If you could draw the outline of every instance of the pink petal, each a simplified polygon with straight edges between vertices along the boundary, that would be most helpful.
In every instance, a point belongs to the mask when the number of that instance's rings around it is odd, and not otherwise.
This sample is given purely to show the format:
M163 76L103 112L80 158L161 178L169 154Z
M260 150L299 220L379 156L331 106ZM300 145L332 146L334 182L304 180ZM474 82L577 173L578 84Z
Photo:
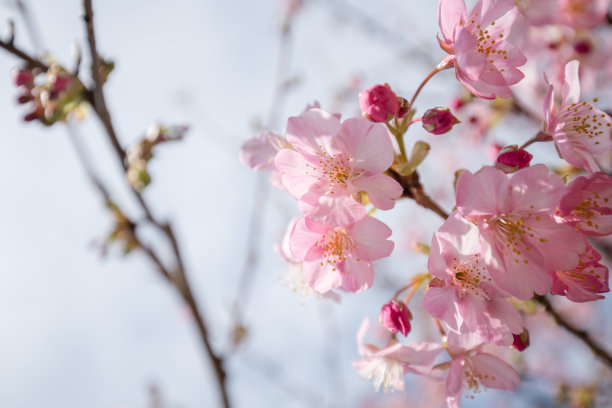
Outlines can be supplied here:
M394 245L392 241L386 240L392 233L391 229L387 225L372 216L367 216L350 227L350 234L355 243L355 250L357 254L368 261L372 261L389 256L393 249Z
M446 381L446 400L448 408L459 408L461 405L461 395L463 384L463 373L465 361L463 357L457 357L452 360Z
M287 125L287 140L296 148L312 153L318 151L322 148L329 153L337 151L331 144L330 138L335 136L341 131L341 123L336 117L320 109L312 109L303 113L301 116L289 118Z
M311 261L305 261L303 264L304 277L307 284L313 289L319 293L325 293L342 285L342 272L334 265L326 263L319 257L315 256L309 257L309 253L304 258L314 258L317 260ZM311 251L318 251L318 248L312 248Z
M565 78L564 83L562 87L562 106L568 106L574 103L578 103L580 95L579 68L579 60L572 60L565 65Z
M370 288L373 282L373 269L371 263L362 259L358 261L350 257L346 261L342 278L342 288L347 291L355 293Z
M454 44L455 54L457 59L455 65L456 69L461 71L470 81L474 81L478 80L485 70L487 63L487 59L485 55L477 51L478 46L477 41L473 34L467 29L463 27L457 27L456 32L456 40Z
M452 43L454 39L454 30L456 25L460 24L465 24L467 21L465 5L464 0L439 0L438 9L438 17L439 25L445 40Z
M342 123L343 131L338 139L342 142L347 152L352 155L351 162L352 169L362 169L373 174L380 173L387 170L393 162L394 154L393 147L389 133L385 125L378 123L373 123L364 118L351 118Z
M395 179L383 174L377 174L372 176L361 176L353 181L353 185L356 191L363 191L367 194L369 199L376 208L383 210L388 210L393 208L395 204L394 200L400 197L404 191L402 187Z
M479 353L468 359L475 372L480 373L479 382L488 388L494 388L507 391L512 391L521 384L520 377L514 368L505 362L494 356L486 353Z
M292 149L285 149L278 152L275 158L274 162L277 169L281 175L281 179L284 187L291 195L298 199L307 193L310 188L317 180L307 167L308 162L303 155Z

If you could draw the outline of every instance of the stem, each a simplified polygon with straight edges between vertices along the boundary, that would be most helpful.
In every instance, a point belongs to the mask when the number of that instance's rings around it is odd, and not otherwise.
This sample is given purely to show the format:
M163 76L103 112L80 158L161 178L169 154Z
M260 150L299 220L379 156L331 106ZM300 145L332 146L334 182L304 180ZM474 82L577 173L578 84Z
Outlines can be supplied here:
M427 82L438 72L446 68L447 67L440 67L440 65L438 65L426 76L417 89L409 103L408 106L407 110L410 112L417 97Z
M519 149L523 149L532 144L536 142L544 141L548 141L551 139L550 138L545 132L541 131L534 136L521 146L520 145Z
M564 328L580 340L599 358L610 368L612 368L612 356L610 353L594 342L588 332L579 329L575 327L556 311L545 296L535 296L534 300L544 306L546 311L555 321L558 325Z
M158 267L165 277L169 277L171 282L179 292L191 310L206 352L213 366L216 376L218 389L225 408L230 407L226 386L226 376L223 366L223 360L213 350L209 340L208 330L202 314L189 285L184 264L177 239L170 224L163 223L155 219L147 203L139 192L132 188L133 193L141 208L144 212L147 220L165 235L170 242L177 265L174 273L170 273L156 257L153 251L144 250ZM94 110L101 121L111 142L124 171L128 169L125 160L125 152L118 140L105 100L103 89L103 82L100 71L100 58L97 50L93 18L92 0L83 0L85 13L84 18L86 25L88 41L92 60L92 77L94 82L93 99Z
M49 66L41 61L29 55L20 49L16 47L11 43L0 40L0 47L24 61L31 67L38 68L46 72L49 68Z
M417 204L434 212L444 219L448 219L449 215L444 209L425 193L423 186L420 184L418 172L416 170L408 176L403 176L394 170L393 169L389 169L390 176L400 183L404 190L402 196L413 199L417 202Z

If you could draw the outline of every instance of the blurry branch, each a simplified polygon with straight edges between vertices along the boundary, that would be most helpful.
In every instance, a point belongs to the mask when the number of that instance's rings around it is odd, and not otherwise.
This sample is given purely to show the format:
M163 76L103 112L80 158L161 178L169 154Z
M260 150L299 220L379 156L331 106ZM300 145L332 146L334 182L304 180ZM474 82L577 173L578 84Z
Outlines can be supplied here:
M218 387L224 407L230 407L226 386L226 374L223 367L223 360L214 352L210 343L208 329L189 284L182 256L177 239L170 224L156 220L143 196L136 190L132 188L133 193L148 221L160 231L168 240L172 248L176 264L174 270L168 270L152 250L140 245L165 278L169 280L179 292L191 310L206 352L213 366ZM125 160L125 151L121 146L114 128L106 103L103 88L104 81L101 70L101 60L97 49L93 18L92 0L83 0L84 10L84 19L92 62L92 77L94 82L93 97L93 108L103 125L116 153L117 157L125 171L127 167Z
M10 41L4 42L6 41L0 40L0 47L27 63L31 67L40 69L46 71L49 69L49 66L41 61L29 55L17 47L13 43L13 38L11 38Z
M597 344L595 342L588 333L575 327L556 311L546 297L537 295L533 299L543 306L546 311L555 321L558 325L562 327L582 341L588 348L610 368L612 368L612 355L607 351Z

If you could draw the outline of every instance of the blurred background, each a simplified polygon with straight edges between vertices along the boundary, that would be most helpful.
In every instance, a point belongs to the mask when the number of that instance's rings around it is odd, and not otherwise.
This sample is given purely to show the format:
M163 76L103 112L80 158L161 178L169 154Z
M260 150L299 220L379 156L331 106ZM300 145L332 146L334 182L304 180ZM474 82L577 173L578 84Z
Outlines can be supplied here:
M358 92L374 84L388 82L398 95L409 97L425 76L445 55L437 46L436 3L387 0L366 3L355 0L256 1L93 1L99 54L116 65L104 89L120 142L126 147L138 142L151 124L190 126L184 140L157 147L149 166L152 182L143 193L156 216L174 223L194 292L209 323L214 348L227 356L229 395L235 407L274 407L443 406L443 386L408 375L406 394L376 395L371 383L360 379L350 363L358 358L355 335L364 316L376 319L381 307L412 274L426 272L426 257L414 251L414 243L429 243L441 220L409 201L399 202L393 211L376 215L391 226L396 249L390 258L377 262L374 288L358 295L344 294L340 302L301 297L282 284L287 265L272 247L280 241L291 218L300 215L295 200L267 183L268 174L256 174L237 161L241 144L263 127L282 133L288 116L299 115L306 105L318 100L323 109L347 116L359 116ZM89 163L107 185L115 201L134 219L142 218L99 120L90 111L83 120L46 127L37 122L25 123L22 118L28 110L16 103L17 92L10 74L21 61L2 49L0 59L0 257L0 407L185 408L218 406L210 362L204 353L190 313L174 289L161 279L148 259L137 251L124 256L119 245L103 245L114 224L112 215L86 175L74 149L74 139L86 149ZM555 406L562 382L587 387L610 378L583 346L543 317L533 317L532 346L516 364L526 368L525 385L513 395L490 391L465 406ZM75 46L82 51L81 77L87 86L92 84L81 0L0 1L0 23L15 22L15 44L33 55L48 55L69 70L75 65ZM524 117L489 131L486 139L459 127L448 135L432 136L416 125L408 135L414 140L427 140L433 148L421 171L424 186L449 211L453 205L452 174L460 167L476 170L492 160L487 156L491 143L522 143L538 131L539 125ZM462 91L451 70L441 73L424 89L417 105L421 111L434 106L448 106ZM570 305L575 318L590 325L601 344L611 344L609 299L594 305ZM412 340L427 339L439 341L422 312L416 308ZM165 242L153 231L143 231L146 241L158 249L164 259L172 259ZM550 147L534 146L533 153L540 162L557 161ZM244 339L234 345L237 314ZM508 351L508 360L517 359L517 353ZM18 5L27 6L26 20Z

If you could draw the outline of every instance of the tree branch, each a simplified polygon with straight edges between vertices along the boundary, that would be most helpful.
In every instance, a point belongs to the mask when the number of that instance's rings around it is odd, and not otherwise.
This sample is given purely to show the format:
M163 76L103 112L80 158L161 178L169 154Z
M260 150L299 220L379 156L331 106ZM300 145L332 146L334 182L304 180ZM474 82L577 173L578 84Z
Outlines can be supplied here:
M227 408L230 406L226 386L226 376L223 366L223 360L214 352L210 343L207 327L200 309L189 285L184 264L177 239L170 224L158 221L153 215L143 196L136 190L132 188L133 193L141 208L144 212L147 220L163 233L170 242L177 265L174 273L168 273L170 280L181 295L191 310L206 352L213 366L223 406ZM92 77L94 82L93 97L93 104L94 110L101 121L112 144L117 157L120 161L123 169L127 171L127 165L125 161L125 152L120 143L114 128L106 103L103 90L104 81L100 71L101 63L96 43L93 14L92 0L83 0L84 10L84 17L92 62ZM163 264L159 263L148 253L149 257L163 270Z
M402 196L408 198L415 200L417 204L434 212L442 218L446 219L450 216L446 211L429 196L425 193L424 189L419 180L419 175L416 170L407 176L403 176L391 168L389 172L394 179L400 183L404 190Z
M610 353L597 344L595 342L591 337L588 332L579 329L575 327L556 311L546 297L538 295L534 297L535 301L543 306L548 314L553 318L558 325L564 328L579 339L581 341L599 358L610 368L612 368L612 357Z

